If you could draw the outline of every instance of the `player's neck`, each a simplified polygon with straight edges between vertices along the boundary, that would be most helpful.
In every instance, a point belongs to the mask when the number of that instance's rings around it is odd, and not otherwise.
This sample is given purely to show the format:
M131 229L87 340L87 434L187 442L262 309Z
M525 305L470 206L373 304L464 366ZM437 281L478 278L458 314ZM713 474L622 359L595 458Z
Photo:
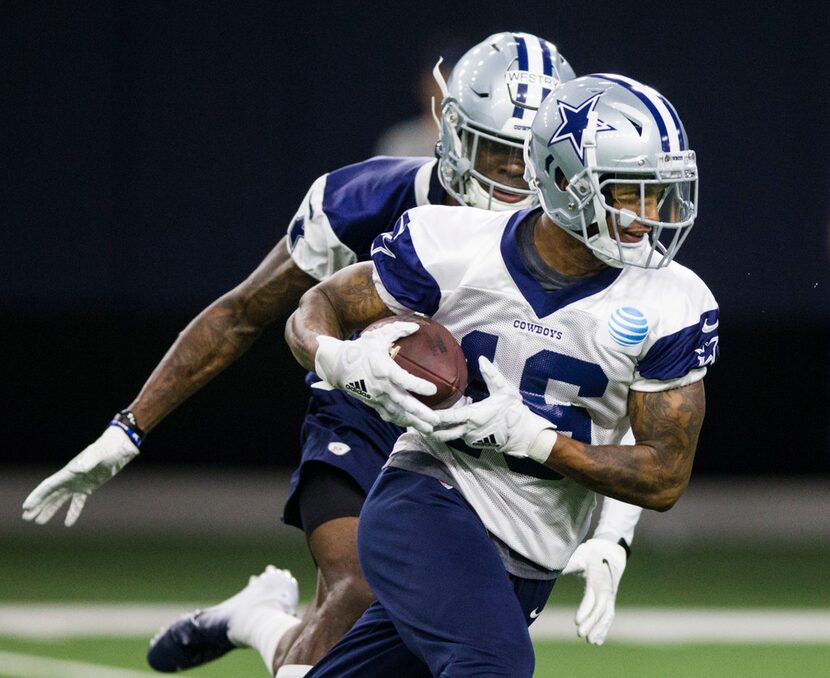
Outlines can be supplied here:
M450 195L450 194L445 191L442 201L442 204L446 206L458 206L461 204Z
M597 258L581 241L567 233L553 222L546 214L542 213L534 225L534 244L539 255L546 264L562 275L579 277L595 275L608 266Z

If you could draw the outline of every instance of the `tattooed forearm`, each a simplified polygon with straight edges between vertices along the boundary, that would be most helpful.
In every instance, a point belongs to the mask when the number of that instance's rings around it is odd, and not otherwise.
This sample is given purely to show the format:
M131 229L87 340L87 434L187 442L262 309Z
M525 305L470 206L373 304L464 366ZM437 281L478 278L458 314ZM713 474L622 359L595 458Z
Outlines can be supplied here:
M301 294L315 281L293 264L284 242L280 242L246 281L214 302L204 310L183 330L143 387L137 398L129 406L144 430L149 431L178 406L248 350L265 326L294 307Z
M667 510L675 503L688 484L698 438L705 412L705 396L703 381L691 385L658 393L631 392L629 399L629 414L636 442L633 446L618 445L590 446L560 435L547 464L567 476L605 495L648 508Z
M371 263L366 262L350 266L318 287L336 310L341 327L343 337L351 335L355 331L362 329L372 322L392 314L380 298L377 292L372 278L373 268Z
M310 290L301 298L299 306L286 325L286 340L298 362L308 369L313 370L317 346L316 337L322 334L344 339L378 319L391 315L391 311L386 307L376 292L372 278L372 263L366 262L353 265L342 270Z

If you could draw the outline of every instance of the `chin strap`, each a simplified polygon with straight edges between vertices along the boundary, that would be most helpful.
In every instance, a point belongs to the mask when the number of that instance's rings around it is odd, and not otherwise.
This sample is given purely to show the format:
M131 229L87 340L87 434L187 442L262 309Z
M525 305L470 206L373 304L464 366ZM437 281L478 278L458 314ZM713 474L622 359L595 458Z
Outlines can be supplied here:
M596 132L598 125L598 115L595 109L589 112L586 129L583 133L583 144L585 151L587 177L593 192L592 200L594 215L594 222L598 230L598 235L589 240L596 256L609 266L621 268L628 262L618 239L611 235L608 229L605 206L595 170L598 166L596 155ZM624 225L630 224L637 216L625 209L626 214L624 218L629 220Z
M610 238L605 217L605 210L599 186L593 171L598 165L596 157L596 131L598 124L598 116L595 110L591 110L588 115L587 125L583 133L582 141L585 150L587 177L593 190L592 200L594 209L594 219L597 225L600 237Z

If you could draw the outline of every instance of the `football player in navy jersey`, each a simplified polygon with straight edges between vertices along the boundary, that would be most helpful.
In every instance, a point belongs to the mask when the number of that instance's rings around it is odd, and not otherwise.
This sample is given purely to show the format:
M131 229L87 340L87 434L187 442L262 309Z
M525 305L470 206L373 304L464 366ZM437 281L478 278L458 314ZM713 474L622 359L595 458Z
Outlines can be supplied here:
M426 205L406 211L392 231L376 239L371 261L345 268L308 292L286 325L286 338L295 356L329 385L343 389L358 380L362 389L348 392L392 421L407 426L364 504L358 534L359 560L376 600L355 625L307 675L311 676L427 676L531 678L535 658L527 627L545 605L555 581L572 558L587 529L596 492L660 512L671 508L687 486L705 407L703 379L718 353L718 306L704 282L673 259L695 222L698 200L696 159L675 108L655 90L621 75L601 74L562 82L540 106L526 143L528 185L537 191L542 206L505 213ZM454 408L435 412L412 398L412 393L432 395L436 386L402 371L389 354L393 340L418 326L404 320L388 323L348 341L349 335L382 318L416 312L440 321L461 344L471 373L466 399Z
M304 291L351 263L368 260L372 241L410 207L432 204L463 204L496 211L532 206L537 199L523 178L522 142L536 110L551 88L575 75L552 43L526 33L502 33L491 36L464 55L452 73L442 102L438 159L378 157L322 175L310 188L286 234L248 279L212 303L185 328L129 407L115 415L103 435L57 473L43 481L24 502L24 518L45 524L68 501L67 526L75 523L89 494L135 458L144 435L249 348L265 326L291 311ZM148 658L154 669L172 671L200 664L249 643L250 627L261 630L257 644L268 666L313 664L351 625L374 599L360 571L356 553L357 518L366 495L402 430L362 404L326 386L312 373L308 378L312 396L303 427L302 461L292 478L283 520L304 530L318 570L317 593L302 621L294 617L298 587L289 572L269 567L233 599L175 622L154 639ZM602 642L611 620L616 589L625 564L624 544L630 543L639 510L611 500L598 530L599 547L586 543L583 560L575 557L572 570L583 574L594 589L578 631L592 642ZM238 630L229 611L253 601L256 609L248 610L244 630ZM473 71L466 67L474 59L484 65ZM611 576L601 564L603 559L613 563Z

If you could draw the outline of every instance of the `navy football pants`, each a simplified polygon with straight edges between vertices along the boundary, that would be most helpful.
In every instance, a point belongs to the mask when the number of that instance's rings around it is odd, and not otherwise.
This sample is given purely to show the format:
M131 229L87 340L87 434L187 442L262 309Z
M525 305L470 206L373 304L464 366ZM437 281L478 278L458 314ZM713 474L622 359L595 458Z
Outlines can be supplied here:
M459 492L428 476L390 467L382 472L365 502L359 523L358 548L363 571L378 600L307 676L401 678L437 676L444 678L531 678L534 666L534 654L527 626L542 609L552 589L553 581L527 580L507 574L482 522Z

